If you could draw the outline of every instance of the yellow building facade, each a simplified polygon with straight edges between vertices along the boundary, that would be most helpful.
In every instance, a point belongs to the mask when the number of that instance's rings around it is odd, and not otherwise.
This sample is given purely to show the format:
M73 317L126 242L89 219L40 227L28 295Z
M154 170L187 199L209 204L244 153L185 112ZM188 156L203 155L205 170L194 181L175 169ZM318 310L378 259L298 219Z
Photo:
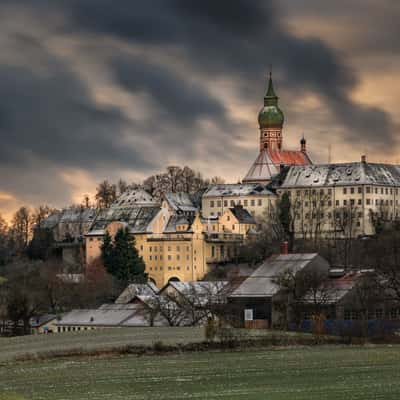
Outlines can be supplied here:
M129 227L135 240L135 245L146 266L146 270L151 280L160 288L171 280L188 281L201 280L209 271L212 264L231 261L237 256L239 247L242 243L250 227L255 228L255 222L247 211L241 210L240 219L228 211L214 224L215 230L209 230L210 226L206 220L201 218L197 211L194 215L190 212L177 214L168 202L163 201L157 211L150 209L145 210L133 208L129 211L131 214L147 216L145 224L140 225L140 229L135 230L139 225L128 214L128 210L125 210L126 221L110 220L99 224L101 228L95 224L85 237L86 249L86 260L87 266L101 256L101 247L105 232L109 233L113 238L119 229ZM109 218L116 218L120 213L114 213Z

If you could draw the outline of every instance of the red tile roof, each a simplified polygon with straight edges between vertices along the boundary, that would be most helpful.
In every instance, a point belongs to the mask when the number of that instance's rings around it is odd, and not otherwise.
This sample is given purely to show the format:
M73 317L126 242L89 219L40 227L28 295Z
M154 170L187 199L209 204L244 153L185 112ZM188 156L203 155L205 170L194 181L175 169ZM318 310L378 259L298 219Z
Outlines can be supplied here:
M268 153L270 153L270 157L275 164L296 165L307 165L312 164L311 160L305 152L299 151L283 150L279 151L273 150Z

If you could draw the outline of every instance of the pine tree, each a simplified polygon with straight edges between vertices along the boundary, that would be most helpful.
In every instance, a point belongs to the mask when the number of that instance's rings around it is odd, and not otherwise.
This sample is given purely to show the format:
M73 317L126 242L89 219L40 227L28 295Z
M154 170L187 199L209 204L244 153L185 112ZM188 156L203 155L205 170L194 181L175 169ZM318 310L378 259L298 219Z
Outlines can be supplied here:
M113 241L108 233L104 236L102 248L102 256L104 265L107 271L117 279L125 284L136 282L143 282L147 281L147 273L145 273L145 264L142 257L139 255L135 245L135 240L129 232L128 228L118 230Z
M282 196L279 205L279 220L282 227L287 240L289 241L289 250L291 251L293 247L294 235L292 223L293 222L291 214L291 203L289 195L286 191Z

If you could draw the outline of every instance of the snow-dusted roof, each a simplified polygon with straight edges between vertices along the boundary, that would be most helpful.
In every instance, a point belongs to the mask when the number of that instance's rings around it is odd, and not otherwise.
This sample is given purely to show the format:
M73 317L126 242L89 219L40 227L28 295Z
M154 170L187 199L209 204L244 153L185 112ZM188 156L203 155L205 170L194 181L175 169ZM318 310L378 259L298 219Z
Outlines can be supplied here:
M170 281L160 292L161 295L169 286L174 288L178 292L182 295L189 300L197 303L204 304L211 301L219 301L226 296L229 284L228 281L191 281L187 282L175 281Z
M43 228L52 229L57 226L60 220L62 215L62 211L57 210L50 215L41 223L41 227Z
M197 209L193 203L188 193L181 192L175 193L171 193L171 192L165 194L165 199L173 210L176 212L187 212L194 213L198 210Z
M91 223L96 218L97 210L93 208L89 208L77 207L73 206L73 207L66 208L60 211L56 211L50 215L42 222L41 227L51 229L56 227L60 223Z
M317 253L308 253L304 254L294 254L280 255L267 260L248 277L229 297L270 297L276 294L280 287L273 281L284 271L289 271L296 273L303 269L314 260L319 257Z
M238 196L245 196L254 195L258 196L261 195L272 196L276 195L269 190L265 187L267 186L256 183L245 183L241 184L221 184L210 186L206 191L203 196L204 198L211 197Z
M328 304L332 304L337 302L343 299L358 283L365 273L361 271L356 271L352 272L349 272L339 277L330 277L325 280L321 286L321 288L315 292L311 293L306 293L303 299L306 303L312 303L316 300L322 303Z
M135 189L133 190L129 190L121 194L115 202L111 206L111 208L127 207L134 206L156 206L157 202L149 193L142 189Z
M191 228L194 218L193 216L172 215L169 219L167 224L164 230L164 233L176 233L177 231L177 225L188 225L188 229L187 232L191 232Z
M93 208L72 207L62 210L62 214L60 220L61 223L83 222L87 222L89 223L93 221L96 215L97 210Z
M135 205L122 207L114 207L107 209L101 210L97 216L95 222L94 222L88 235L94 235L103 234L106 227L112 222L118 221L126 223L132 233L141 233L147 231L148 226L160 210L160 207L143 207Z
M135 314L136 311L131 309L116 310L100 309L80 309L78 310L73 310L63 315L56 323L56 325L64 326L69 325L100 326L118 326L130 317Z
M157 294L159 289L150 281L145 284L130 284L120 295L115 302L117 304L126 304L132 301L133 298L138 295L150 295Z
M371 185L394 186L400 186L400 166L387 164L379 164L363 162L353 162L355 163L326 164L303 166L294 166L290 167L282 184L282 188L299 187L311 187L331 186L354 185Z
M268 151L264 148L259 154L254 162L243 180L244 183L260 182L264 182L266 183L270 181L275 176L279 173L279 169L270 158Z

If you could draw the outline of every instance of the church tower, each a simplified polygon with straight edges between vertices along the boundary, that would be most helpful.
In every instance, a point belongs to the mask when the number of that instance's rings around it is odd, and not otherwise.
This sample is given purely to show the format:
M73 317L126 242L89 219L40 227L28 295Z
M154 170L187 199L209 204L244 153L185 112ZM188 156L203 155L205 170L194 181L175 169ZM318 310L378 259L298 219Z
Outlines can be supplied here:
M258 119L260 130L260 151L267 149L270 151L281 151L282 147L282 131L284 120L284 114L278 106L278 98L274 91L272 79L272 74L270 73L267 92L264 97L264 106L260 111L258 115Z
M300 144L300 150L287 150L283 148L283 141L282 132L284 121L284 115L278 104L278 98L274 90L271 73L270 73L267 92L264 97L264 105L258 115L258 120L260 131L260 140L259 144L260 148L259 154L247 173L242 182L245 183L252 183L267 184L280 172L283 166L300 165L310 165L312 162L308 155L306 148L306 141L303 135Z

